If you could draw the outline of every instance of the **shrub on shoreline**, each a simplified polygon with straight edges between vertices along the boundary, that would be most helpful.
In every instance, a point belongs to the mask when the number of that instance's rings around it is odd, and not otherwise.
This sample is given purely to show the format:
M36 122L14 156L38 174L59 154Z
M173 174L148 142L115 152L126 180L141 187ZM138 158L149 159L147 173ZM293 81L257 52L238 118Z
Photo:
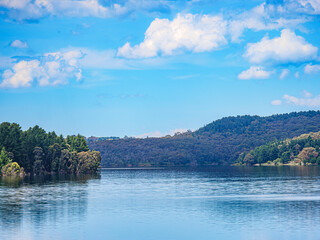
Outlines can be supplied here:
M16 162L11 162L2 167L1 172L3 176L24 176L25 174L24 169L20 167L18 163Z

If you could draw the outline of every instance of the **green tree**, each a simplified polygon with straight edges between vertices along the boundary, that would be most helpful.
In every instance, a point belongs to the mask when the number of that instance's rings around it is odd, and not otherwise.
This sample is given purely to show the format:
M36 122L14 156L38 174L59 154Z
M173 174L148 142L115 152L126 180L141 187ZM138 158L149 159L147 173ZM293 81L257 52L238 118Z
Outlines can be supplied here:
M263 147L263 145L260 149L259 153L257 157L257 161L259 164L267 162L269 159L267 152L267 151L266 147Z
M67 165L68 161L71 157L71 154L69 150L65 149L61 151L61 155L59 159L59 165L58 172L60 173L64 173L62 174L68 173L68 169Z
M69 158L67 162L67 172L72 174L76 173L78 165L78 157L76 152L74 151L72 152L70 152Z
M57 172L59 167L59 160L61 153L61 146L57 143L52 144L54 145L49 146L48 151L46 158L46 160L44 164L44 166L47 172Z
M0 169L2 169L2 167L6 165L12 161L12 158L11 160L8 153L5 149L5 147L2 147L2 149L0 155Z
M270 153L270 158L272 161L277 159L278 157L278 152L279 152L278 148L276 144L272 144L272 146L270 146L270 151L269 155Z
M33 165L33 172L36 176L37 175L41 174L45 172L45 169L43 163L43 159L44 155L43 151L41 147L35 147L33 152L34 154L34 160L35 158Z
M89 149L86 141L84 137L78 134L77 136L67 136L66 141L66 143L70 146L70 150L73 151L80 152L85 151L89 151Z
M284 163L286 163L290 161L291 159L291 154L293 154L289 151L285 151L287 152L283 152L281 156L281 161Z
M0 124L0 148L1 150L4 146L6 150L7 151L13 153L15 160L21 160L23 156L22 154L21 143L21 136L22 132L21 128L18 124L14 123L11 124L7 122L4 122Z
M21 164L25 169L27 172L31 172L33 169L35 158L34 151L35 147L40 147L45 155L47 153L49 145L47 145L47 135L44 129L43 129L36 125L35 127L31 128L24 132L23 137L23 149L25 156L25 160L23 160Z

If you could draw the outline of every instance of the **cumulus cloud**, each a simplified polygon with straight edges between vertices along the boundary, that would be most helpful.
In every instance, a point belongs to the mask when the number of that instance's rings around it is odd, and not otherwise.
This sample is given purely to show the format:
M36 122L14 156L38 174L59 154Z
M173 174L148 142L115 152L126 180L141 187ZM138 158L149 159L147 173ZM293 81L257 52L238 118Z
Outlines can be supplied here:
M78 63L79 59L84 55L78 50L73 51L60 52L46 53L41 57L37 59L27 60L23 60L19 61L12 66L12 68L5 70L2 75L2 81L0 84L0 88L10 88L29 87L33 85L46 86L50 86L62 84L66 84L70 78L75 78L78 82L82 76L82 71Z
M290 70L288 69L283 69L279 77L280 79L284 79L285 78L290 74Z
M282 101L277 99L275 101L274 99L271 103L272 105L277 106L282 104Z
M255 66L251 66L249 69L242 72L238 75L238 78L242 80L255 79L265 79L270 77L270 75L274 72L270 71L267 71L262 68L264 67Z
M11 47L18 48L28 48L27 42L19 40L14 40L10 45Z
M317 65L307 64L304 69L304 72L308 74L315 73L319 72L320 70L320 65Z
M298 36L293 32L288 29L281 30L281 36L271 39L267 36L263 38L260 42L254 43L250 43L247 45L247 49L244 55L251 63L262 64L262 63L269 64L276 64L297 63L317 59L318 48L307 42L306 42L304 38L300 36Z
M10 18L20 21L25 20L32 20L41 18L47 16L52 16L85 17L94 17L107 18L129 14L132 12L141 10L144 11L170 11L171 6L168 1L161 0L159 1L135 0L119 1L119 3L113 3L108 5L102 4L102 1L96 0L0 0L0 6L6 9L1 13L6 15Z
M304 96L303 98L299 98L294 96L291 96L286 94L286 95L283 96L283 98L288 104L292 104L298 106L315 107L319 107L320 105L320 95L314 97L308 96L310 97Z
M118 56L129 58L145 58L158 56L159 54L164 55L171 55L180 50L185 50L193 52L202 52L215 50L228 42L225 37L226 31L226 22L219 16L184 14L179 14L171 21L167 19L155 19L150 25L146 32L144 41L138 45L132 46L128 42L122 47L118 49Z
M257 6L247 11L229 16L224 19L220 16L193 14L178 14L176 18L171 21L167 19L155 19L150 25L146 32L144 41L139 44L133 46L128 42L118 49L118 56L129 58L148 58L160 55L171 55L179 51L185 50L195 52L212 51L228 43L225 37L231 35L231 41L237 42L245 29L251 29L255 31L284 29L280 38L270 39L266 37L259 43L249 45L247 54L253 63L260 63L274 56L275 60L280 62L283 61L304 61L299 57L310 59L314 59L318 49L305 41L302 37L296 36L294 32L284 28L296 29L303 23L310 21L310 18L301 14L296 14L296 9L290 0L284 0L281 4L268 1ZM288 47L273 56L281 47L270 53L269 49L262 50L267 46L276 44L279 42ZM252 56L256 49L252 48L258 48L262 51L262 55L270 54L268 56L257 56L260 60ZM291 46L295 51L290 55L287 50L291 50ZM299 3L299 8L304 7Z

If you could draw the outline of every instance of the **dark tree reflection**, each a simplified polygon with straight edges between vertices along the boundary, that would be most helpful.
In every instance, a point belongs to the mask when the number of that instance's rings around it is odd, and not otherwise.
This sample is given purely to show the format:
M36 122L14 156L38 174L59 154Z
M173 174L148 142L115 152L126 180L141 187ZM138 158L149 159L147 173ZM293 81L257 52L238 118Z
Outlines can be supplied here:
M55 222L67 217L68 221L80 220L85 218L87 212L88 198L88 181L93 181L101 179L99 175L84 175L76 176L54 175L47 176L27 177L23 178L15 177L4 177L0 178L0 229L13 229L21 225L22 221L26 221L40 227L48 221Z

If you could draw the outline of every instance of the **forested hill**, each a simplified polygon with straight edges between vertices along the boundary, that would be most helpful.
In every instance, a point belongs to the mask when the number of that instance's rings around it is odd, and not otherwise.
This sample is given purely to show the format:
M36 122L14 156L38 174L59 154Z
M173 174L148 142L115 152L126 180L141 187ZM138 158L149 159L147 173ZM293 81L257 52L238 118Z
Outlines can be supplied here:
M273 138L283 138L285 131L290 135L293 135L290 133L298 133L298 135L309 132L313 130L318 129L320 125L319 121L320 117L320 111L310 111L306 112L295 112L283 114L279 114L266 117L252 116L247 115L243 116L231 117L227 117L214 121L194 132L197 136L208 136L216 134L242 134L259 135L270 136Z
M205 126L194 132L189 132L171 137L139 139L134 138L102 141L89 142L89 148L97 150L101 152L102 160L102 166L107 167L140 166L172 166L195 165L222 164L230 164L236 161L240 153L244 152L248 152L256 147L274 140L280 140L297 136L306 133L320 131L320 111L303 112L275 115L267 117L251 116L246 116L228 117L217 120Z

